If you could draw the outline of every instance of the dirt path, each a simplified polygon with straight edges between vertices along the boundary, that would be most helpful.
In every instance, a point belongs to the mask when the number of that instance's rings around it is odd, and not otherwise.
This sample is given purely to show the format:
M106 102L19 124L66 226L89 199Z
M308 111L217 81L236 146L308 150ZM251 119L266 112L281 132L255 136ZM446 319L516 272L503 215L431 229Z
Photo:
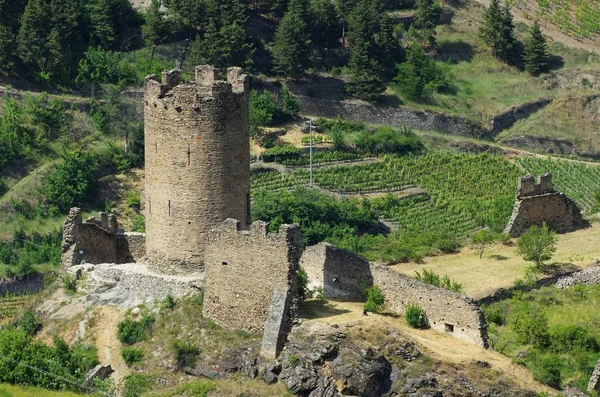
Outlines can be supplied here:
M471 363L476 360L487 361L493 368L502 372L519 386L538 391L545 391L553 395L558 392L535 381L530 371L523 367L512 363L511 359L491 349L485 349L465 341L460 340L437 331L429 330L422 330L416 331L408 327L403 318L370 314L367 318L362 315L362 303L329 301L329 307L321 318L306 320L310 322L320 322L330 324L345 324L359 322L365 322L372 325L397 328L419 345L419 349L426 354L441 361L457 364Z
M117 324L123 319L123 312L116 307L102 307L95 317L95 323L93 331L95 336L95 344L98 350L98 357L101 364L110 364L115 372L111 376L113 383L117 388L117 396L121 395L122 385L124 377L128 375L130 371L121 357L120 350L122 346L117 337Z

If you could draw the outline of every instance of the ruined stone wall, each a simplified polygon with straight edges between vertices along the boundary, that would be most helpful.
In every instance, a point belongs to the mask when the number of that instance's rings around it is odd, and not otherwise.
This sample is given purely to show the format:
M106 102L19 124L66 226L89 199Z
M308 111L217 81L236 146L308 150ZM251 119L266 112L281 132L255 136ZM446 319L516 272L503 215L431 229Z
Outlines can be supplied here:
M489 136L491 132L467 119L456 116L447 115L429 110L424 111L386 106L378 106L358 104L346 101L340 101L302 96L298 96L301 114L311 116L317 116L331 118L335 118L339 115L346 120L377 124L382 124L394 127L406 126L410 128L422 130L435 131L443 134L469 137L482 138Z
M98 264L103 263L126 263L135 262L145 255L145 233L122 233L119 229L116 215L100 212L96 218L91 218L83 221L81 215L81 209L72 207L63 227L63 238L61 260L61 269L66 270L73 266L84 263Z
M386 297L386 304L390 309L404 314L407 304L417 304L424 310L429 320L430 325L433 329L450 334L454 337L468 341L484 347L488 348L487 333L487 326L482 310L472 299L464 295L423 283L383 265L371 264L371 271L373 278L373 283L381 288Z
M233 219L228 219L209 231L205 248L205 289L203 315L210 318L220 325L230 329L244 330L255 333L262 333L269 311L274 290L280 288L295 294L296 282L296 273L301 252L301 234L298 226L283 225L278 234L267 234L267 223L259 221L253 223L248 230L241 230L241 223ZM281 332L286 334L290 327L293 308L291 296L285 296L285 321L281 321Z
M373 279L368 261L356 253L336 247L328 243L322 243L306 248L302 255L300 262L300 266L304 268L308 275L310 289L323 288L327 298L340 298L361 299L364 294L364 288L373 285Z
M534 225L541 226L545 223L553 230L560 233L569 232L585 224L580 210L574 201L564 194L554 190L551 173L540 176L539 184L535 182L535 177L528 175L519 179L516 199L511 218L505 230L511 237L518 237L530 227Z
M154 270L166 273L176 273L203 270L204 249L207 233L212 227L228 218L240 219L242 229L246 228L250 220L250 173L249 162L248 77L241 73L241 68L229 68L226 78L211 66L198 66L196 70L195 81L188 83L182 82L180 71L163 72L161 83L153 75L147 78L144 98L145 118L145 199L147 240L146 247L149 264Z
M508 129L518 121L529 117L543 108L547 106L552 102L552 98L543 98L507 108L501 112L491 117L486 128L494 134L498 134L506 129Z

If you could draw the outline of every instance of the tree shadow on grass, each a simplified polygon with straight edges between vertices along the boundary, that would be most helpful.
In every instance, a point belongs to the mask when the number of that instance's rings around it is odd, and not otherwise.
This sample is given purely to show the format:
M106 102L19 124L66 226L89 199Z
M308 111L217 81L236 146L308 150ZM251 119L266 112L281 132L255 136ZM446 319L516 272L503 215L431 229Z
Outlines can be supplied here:
M493 254L495 255L490 255L490 258L501 261L505 261L509 259L509 258L503 255Z
M316 299L303 302L300 308L300 317L307 319L318 319L331 317L347 313L350 313L350 310L342 309L335 308L332 304L325 300Z
M444 61L454 64L456 64L462 61L471 62L474 56L475 52L474 48L471 44L464 41L453 41L443 40L439 42L436 57L437 60Z
M580 267L572 263L566 262L555 262L553 263L544 265L541 270L544 274L551 275L559 275L574 272L580 270Z

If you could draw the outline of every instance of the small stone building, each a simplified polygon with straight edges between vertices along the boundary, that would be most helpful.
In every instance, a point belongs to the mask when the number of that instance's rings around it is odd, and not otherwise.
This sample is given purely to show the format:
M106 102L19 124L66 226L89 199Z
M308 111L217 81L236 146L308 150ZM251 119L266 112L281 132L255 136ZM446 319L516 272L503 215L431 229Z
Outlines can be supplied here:
M515 203L511 218L505 230L511 237L518 237L530 227L534 225L541 226L545 223L553 230L560 233L568 232L583 226L585 222L577 205L570 197L553 189L552 175L548 173L540 176L539 183L536 183L535 177L531 175L519 178Z

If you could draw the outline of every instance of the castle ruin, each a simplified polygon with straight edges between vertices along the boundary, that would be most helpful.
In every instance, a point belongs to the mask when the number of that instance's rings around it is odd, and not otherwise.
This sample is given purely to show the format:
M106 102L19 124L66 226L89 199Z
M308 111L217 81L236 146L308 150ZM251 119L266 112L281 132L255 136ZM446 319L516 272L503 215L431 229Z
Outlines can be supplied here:
M242 73L241 68L228 68L226 77L210 65L196 66L195 81L186 84L182 80L181 70L164 71L160 82L153 76L147 77L144 99L145 134L145 213L147 237L146 245L147 261L151 269L165 273L183 273L203 270L205 243L208 231L227 218L239 219L241 229L246 229L251 221L250 208L250 159L248 100L248 76Z
M541 227L545 222L551 230L561 233L569 232L584 225L584 220L576 203L568 196L554 189L551 174L548 173L540 176L538 184L533 174L519 178L515 203L512 215L505 230L511 237L518 237L530 227L536 225Z

